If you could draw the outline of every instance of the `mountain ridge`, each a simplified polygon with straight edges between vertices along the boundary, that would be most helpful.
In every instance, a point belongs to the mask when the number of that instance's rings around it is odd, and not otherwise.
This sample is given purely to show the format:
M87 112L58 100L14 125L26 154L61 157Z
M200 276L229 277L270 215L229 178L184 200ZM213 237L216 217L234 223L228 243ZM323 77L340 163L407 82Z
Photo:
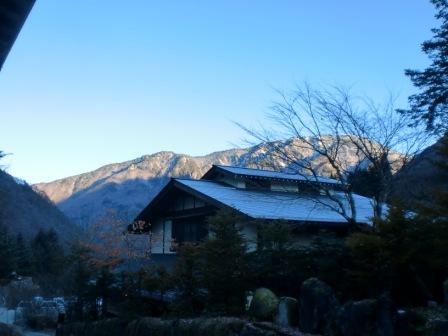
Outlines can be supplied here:
M276 168L280 170L288 168L289 163L276 158L272 148L264 145L256 145L246 148L234 148L199 156L192 156L185 154L180 154L170 151L161 151L122 162L105 165L90 172L80 174L46 183L40 183L33 186L36 190L43 192L73 221L84 227L104 218L109 210L113 210L126 220L130 220L137 215L168 181L170 177L178 177L199 178L214 164L256 168ZM331 176L333 172L332 168L318 155L311 149L307 149L296 139L290 139L279 143L287 150L302 158L310 158L321 176ZM345 145L341 151L345 161L354 166L360 162L355 146ZM332 141L332 137L326 137L324 141Z

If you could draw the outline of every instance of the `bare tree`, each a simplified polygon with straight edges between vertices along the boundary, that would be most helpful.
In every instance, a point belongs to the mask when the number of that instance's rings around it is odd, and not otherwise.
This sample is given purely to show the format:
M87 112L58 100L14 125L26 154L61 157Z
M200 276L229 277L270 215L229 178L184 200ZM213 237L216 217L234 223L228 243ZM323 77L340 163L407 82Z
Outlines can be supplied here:
M319 183L319 188L330 201L322 201L322 197L316 197L316 201L330 208L342 216L350 223L355 223L357 217L353 188L350 182L350 174L359 169L372 169L377 175L377 193L373 198L374 216L381 216L383 205L389 197L392 175L390 171L394 172L407 164L413 156L421 150L428 140L428 136L420 129L410 127L411 121L409 117L396 112L392 98L382 104L376 104L371 100L364 97L357 97L351 94L350 90L339 87L316 89L306 84L297 87L290 93L279 92L280 100L274 104L268 114L273 126L256 130L240 125L256 142L261 142L276 160L287 164L288 168L303 176L310 182L322 182L320 176L324 170L341 183L339 192L334 192L334 186Z
M109 210L106 215L90 226L85 238L81 243L92 251L92 262L98 268L106 267L109 268L114 268L120 265L124 267L135 261L145 262L151 258L150 243L150 237L144 234L138 235L128 233L127 227L129 222L126 219L122 218L113 210ZM135 223L135 225L141 225L141 223Z

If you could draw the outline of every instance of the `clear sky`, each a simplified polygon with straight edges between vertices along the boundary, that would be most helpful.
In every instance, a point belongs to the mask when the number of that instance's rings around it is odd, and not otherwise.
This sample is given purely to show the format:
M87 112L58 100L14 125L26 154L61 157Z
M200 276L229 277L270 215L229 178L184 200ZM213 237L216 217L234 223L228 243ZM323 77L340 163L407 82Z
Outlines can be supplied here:
M261 120L276 97L274 89L288 89L298 82L341 84L354 87L356 91L379 99L389 92L400 95L400 103L405 104L407 95L415 91L403 73L404 68L422 68L429 62L420 49L420 42L431 37L430 28L436 26L433 7L428 0L312 0L216 0L210 1L94 0L37 0L0 74L0 149L13 154L4 160L9 172L32 183L52 180L92 170L104 164L123 161L164 150L199 155L228 148L240 143L244 135L231 121L237 121L250 126Z

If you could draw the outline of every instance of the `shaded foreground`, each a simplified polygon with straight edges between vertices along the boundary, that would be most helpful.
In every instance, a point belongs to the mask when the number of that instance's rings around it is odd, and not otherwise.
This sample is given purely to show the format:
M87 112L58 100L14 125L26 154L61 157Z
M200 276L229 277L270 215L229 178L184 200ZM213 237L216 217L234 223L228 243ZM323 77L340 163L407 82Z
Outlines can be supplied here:
M289 336L299 336L308 335L292 329L282 329L270 323L253 323L243 319L230 317L208 318L182 319L171 319L165 320L158 318L152 318L148 317L131 321L120 319L110 319L93 322L81 322L63 325L56 332L56 336L137 336L160 335L185 336L192 335L247 336L275 336L280 335Z

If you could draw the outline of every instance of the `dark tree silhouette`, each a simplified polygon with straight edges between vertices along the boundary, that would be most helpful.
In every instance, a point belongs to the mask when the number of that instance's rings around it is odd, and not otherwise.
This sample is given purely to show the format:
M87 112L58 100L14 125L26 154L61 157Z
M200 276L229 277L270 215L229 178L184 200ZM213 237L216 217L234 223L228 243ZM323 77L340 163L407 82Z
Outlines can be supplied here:
M19 233L16 238L15 250L16 266L16 272L20 275L24 276L28 276L32 274L31 257L31 253L27 242L21 233Z
M423 42L422 47L423 52L428 55L432 63L424 71L407 69L405 73L419 90L419 92L409 97L410 109L403 109L398 111L404 114L409 114L415 121L415 123L421 123L425 125L427 130L432 133L441 134L445 133L448 129L448 0L431 0L437 11L436 18L441 21L441 27L432 29L433 35L433 39Z
M14 243L12 238L7 229L0 225L0 279L9 279L15 270L16 263L15 262L14 247Z
M202 247L202 256L204 260L203 269L203 283L208 292L208 309L219 313L230 314L240 313L244 307L245 298L244 295L245 288L244 284L246 267L245 266L246 244L241 232L240 227L244 219L237 213L230 211L221 210L214 216L209 218L208 223L211 233L211 237L205 241Z

